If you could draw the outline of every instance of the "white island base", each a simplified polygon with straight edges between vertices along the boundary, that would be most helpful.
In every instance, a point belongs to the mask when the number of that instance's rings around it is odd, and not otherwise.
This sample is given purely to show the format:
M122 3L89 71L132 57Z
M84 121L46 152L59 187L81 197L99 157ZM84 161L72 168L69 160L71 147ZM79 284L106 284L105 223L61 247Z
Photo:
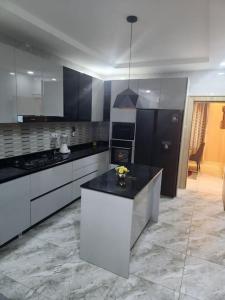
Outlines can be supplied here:
M132 199L111 194L90 189L82 188L81 197L81 226L80 255L81 259L112 272L120 276L127 278L129 277L129 273L130 251L148 222L151 221L158 222L161 182L162 172L160 172Z

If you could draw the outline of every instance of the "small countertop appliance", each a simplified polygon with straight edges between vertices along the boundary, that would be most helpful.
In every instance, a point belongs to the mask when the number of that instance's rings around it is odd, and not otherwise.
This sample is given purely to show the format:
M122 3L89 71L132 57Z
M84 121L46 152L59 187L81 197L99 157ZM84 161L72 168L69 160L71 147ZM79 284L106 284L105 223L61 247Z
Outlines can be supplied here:
M69 150L67 143L68 145L68 135L64 134L60 136L60 148L59 152L63 154L67 154L71 152L70 149Z

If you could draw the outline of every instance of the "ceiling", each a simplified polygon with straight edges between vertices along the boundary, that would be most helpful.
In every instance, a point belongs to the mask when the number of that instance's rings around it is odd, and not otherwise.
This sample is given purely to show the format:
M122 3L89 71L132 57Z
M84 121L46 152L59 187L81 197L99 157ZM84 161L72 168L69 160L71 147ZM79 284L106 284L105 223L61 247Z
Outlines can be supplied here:
M138 22L134 26L133 48L132 53L133 60L132 69L133 77L149 74L211 69L219 68L221 61L225 60L225 36L223 31L225 27L225 0L106 0L0 0L0 30L4 33L15 39L51 53L89 70L103 78L113 77L122 78L127 75L129 40L130 27L126 21L126 16L130 14L138 15Z

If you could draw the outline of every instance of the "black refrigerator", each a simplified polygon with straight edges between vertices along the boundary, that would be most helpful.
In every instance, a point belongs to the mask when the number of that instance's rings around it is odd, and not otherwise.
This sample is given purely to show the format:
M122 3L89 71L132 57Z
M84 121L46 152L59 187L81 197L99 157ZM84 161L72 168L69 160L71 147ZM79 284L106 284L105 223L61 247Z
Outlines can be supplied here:
M138 164L144 164L163 168L161 194L170 197L176 197L177 191L178 168L179 164L180 146L181 142L183 118L183 111L178 110L138 109L136 119L135 155L134 162Z

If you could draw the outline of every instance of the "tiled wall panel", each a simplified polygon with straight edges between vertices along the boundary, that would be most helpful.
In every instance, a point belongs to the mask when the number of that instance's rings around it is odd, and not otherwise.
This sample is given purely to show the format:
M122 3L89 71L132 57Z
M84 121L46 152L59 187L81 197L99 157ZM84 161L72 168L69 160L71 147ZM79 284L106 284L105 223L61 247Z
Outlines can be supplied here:
M39 151L47 150L52 149L58 146L57 141L52 138L51 134L56 132L59 136L63 134L67 134L69 140L68 145L74 145L91 142L96 140L103 141L107 141L109 137L109 122L97 122L93 123L89 122L79 122L77 123L63 122L61 123L37 123L15 124L0 124L0 159L8 157L31 153ZM73 125L76 129L74 138L71 134Z

